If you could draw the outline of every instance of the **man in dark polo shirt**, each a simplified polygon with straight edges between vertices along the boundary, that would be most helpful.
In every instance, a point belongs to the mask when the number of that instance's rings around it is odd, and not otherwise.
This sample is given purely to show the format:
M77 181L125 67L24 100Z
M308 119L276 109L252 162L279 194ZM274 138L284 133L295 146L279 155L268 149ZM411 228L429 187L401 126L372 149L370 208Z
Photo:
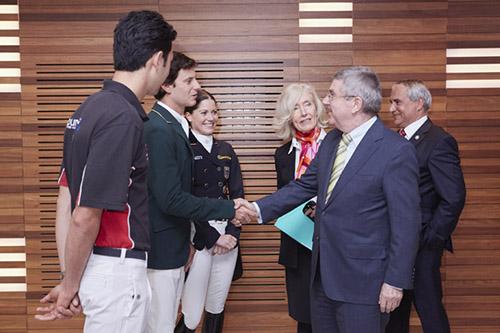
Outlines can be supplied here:
M151 290L146 275L147 252L150 248L146 182L147 160L143 136L143 122L148 119L139 101L145 96L155 94L168 74L172 57L171 47L176 33L160 14L150 11L130 12L120 20L114 31L114 62L115 72L112 79L104 82L103 89L88 98L69 119L65 129L63 159L59 184L69 190L70 200L58 200L58 205L68 201L72 208L58 207L58 211L70 211L71 215L65 243L64 258L65 275L61 282L41 302L53 302L50 306L38 309L45 315L38 315L37 319L48 320L66 318L78 313L80 299L86 318L84 332L126 333L144 332L146 315L150 307ZM58 215L58 223L64 223L62 216Z

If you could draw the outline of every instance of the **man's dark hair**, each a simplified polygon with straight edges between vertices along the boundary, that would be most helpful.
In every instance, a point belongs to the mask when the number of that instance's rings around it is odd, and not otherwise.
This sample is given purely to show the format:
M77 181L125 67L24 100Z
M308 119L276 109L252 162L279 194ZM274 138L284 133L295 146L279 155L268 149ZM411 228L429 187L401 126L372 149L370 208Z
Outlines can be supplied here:
M114 42L113 46L114 66L115 70L132 72L144 67L146 63L157 51L162 51L165 63L172 48L172 43L175 39L177 34L171 25L165 21L160 13L152 11L132 11L120 20L116 26L114 32Z
M197 66L197 62L193 59L180 52L174 51L169 74L163 84L168 85L173 85L178 76L179 70L183 69L187 70L195 68ZM155 97L158 100L160 100L167 94L161 86L159 90Z

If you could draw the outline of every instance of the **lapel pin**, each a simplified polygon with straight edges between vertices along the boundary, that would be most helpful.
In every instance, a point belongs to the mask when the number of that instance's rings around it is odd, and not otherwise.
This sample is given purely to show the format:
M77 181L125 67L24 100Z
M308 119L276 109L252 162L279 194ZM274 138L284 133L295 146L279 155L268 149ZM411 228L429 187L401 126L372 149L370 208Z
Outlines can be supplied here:
M419 140L420 138L419 134L418 136L417 134L415 137L415 140Z

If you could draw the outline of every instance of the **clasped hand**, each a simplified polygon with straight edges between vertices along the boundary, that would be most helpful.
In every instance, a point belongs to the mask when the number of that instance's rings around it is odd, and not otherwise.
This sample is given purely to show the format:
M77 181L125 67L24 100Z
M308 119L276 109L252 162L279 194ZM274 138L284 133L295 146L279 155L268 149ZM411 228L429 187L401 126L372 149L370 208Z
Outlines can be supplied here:
M237 244L238 240L233 236L229 234L225 234L220 236L215 245L213 248L212 254L215 255L222 255L227 253L233 249Z
M246 224L257 220L258 216L257 212L254 206L250 203L242 198L238 198L233 200L235 204L234 209L235 207L235 216L231 221L235 226L239 227L243 224Z
M44 297L39 301L42 303L47 305L45 306L39 307L35 310L39 313L35 317L37 320L48 321L59 319L69 319L82 312L82 309L78 295L76 292L70 291L61 283L55 287Z

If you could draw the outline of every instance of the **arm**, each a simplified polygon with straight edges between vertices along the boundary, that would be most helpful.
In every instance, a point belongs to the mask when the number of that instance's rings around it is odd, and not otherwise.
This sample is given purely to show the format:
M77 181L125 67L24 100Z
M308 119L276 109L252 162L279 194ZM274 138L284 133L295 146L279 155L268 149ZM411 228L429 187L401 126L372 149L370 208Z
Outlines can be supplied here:
M322 151L324 151L325 144L322 144L316 157L315 157L306 171L300 179L291 181L274 193L259 200L255 203L259 208L264 222L272 220L295 208L295 207L318 194L318 172Z
M443 244L445 240L450 237L457 224L460 215L465 203L465 198L466 192L463 175L461 169L457 143L453 137L447 136L435 146L429 158L428 166L433 182L434 188L440 198L439 203L433 213L432 219L427 228L425 237L426 242Z
M78 314L81 310L77 294L80 286L80 282L93 246L99 230L102 211L101 209L82 207L77 207L73 212L69 228L67 232L68 236L64 253L64 265L66 270L66 274L62 282L51 290L41 301L41 303L51 303L49 306L36 309L41 314L35 315L36 319L43 320L66 319Z
M229 177L228 184L229 182L229 197L232 199L240 198L244 198L244 189L241 170L240 164L237 156L232 147L228 144L230 149L230 153L232 158L231 161ZM228 223L226 230L226 234L229 234L239 240L241 231L241 227L235 227L232 223Z
M56 213L55 230L56 228L56 241L60 267L60 272L65 272L64 253L65 245L71 218L71 197L69 189L67 186L62 186L62 184L59 188L59 192L57 200Z
M73 297L78 292L82 275L85 269L86 264L98 234L101 220L102 210L97 208L82 207L80 206L74 210L69 229L65 250L65 261L66 273L62 283L62 290L64 295ZM67 306L71 298L63 298L58 301L58 305Z
M181 175L184 161L177 160L177 149L183 149L183 147L175 147L185 143L179 141L177 134L172 131L168 131L157 126L151 125L148 130L145 137L148 148L149 164L149 178L148 185L150 188L150 192L162 211L166 214L201 221L207 221L213 219L229 219L233 218L235 214L234 205L233 201L215 199L199 198L183 190L181 182ZM186 159L191 158L186 155Z
M412 276L415 259L419 243L419 237L421 225L420 198L418 187L419 172L415 149L411 143L407 143L399 147L386 167L383 177L383 191L387 202L390 227L390 236L387 268L385 274L384 282L392 286L400 288L411 289L412 285Z
M389 213L390 237L388 263L383 284L380 291L379 302L381 312L389 313L399 306L403 293L402 288L410 289L412 285L412 277L414 262L418 248L421 223L420 202L420 196L418 190L418 166L415 149L412 145L407 143L401 147L386 168L383 178L383 189L386 199Z

